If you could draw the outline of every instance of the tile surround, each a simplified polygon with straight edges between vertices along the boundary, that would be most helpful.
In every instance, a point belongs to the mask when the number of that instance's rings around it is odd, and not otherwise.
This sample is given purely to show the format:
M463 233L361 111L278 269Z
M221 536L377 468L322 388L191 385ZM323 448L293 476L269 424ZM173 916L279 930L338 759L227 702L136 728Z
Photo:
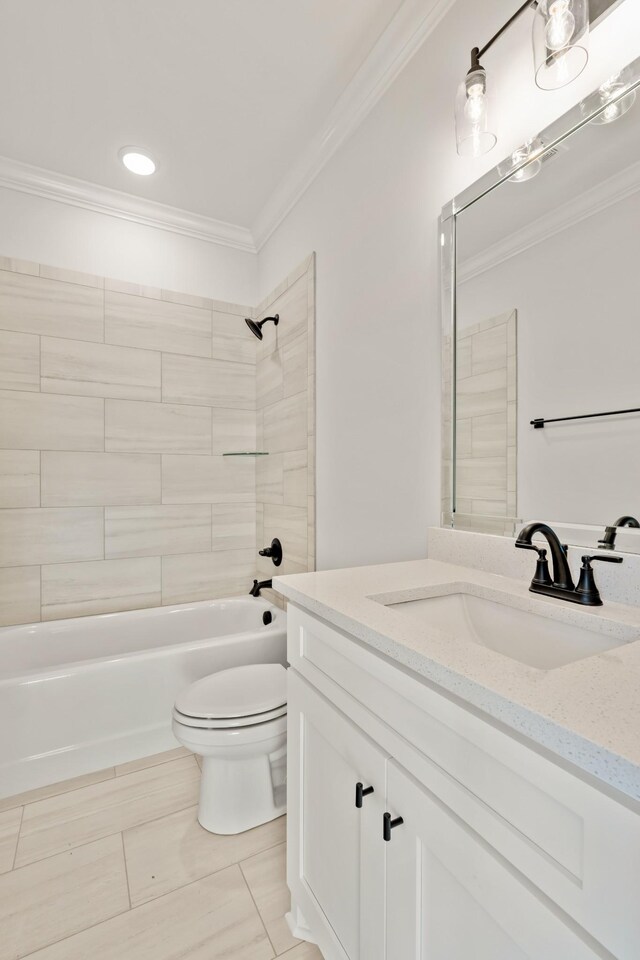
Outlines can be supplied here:
M43 451L41 455L41 506L75 506L161 503L161 459L159 455L124 453L80 453Z
M256 308L0 257L0 626L243 593L254 576L271 577L273 566L257 562L256 551L265 535L281 535L289 570L314 567L314 351L315 259L311 255ZM278 330L267 328L260 344L249 335L243 319L275 312L282 317ZM222 457L224 453L268 449L265 458Z
M2 613L2 624L6 626L11 625L36 622L40 619L41 607L41 592L40 567L34 566L19 566L0 569L0 609Z
M115 612L161 605L161 557L152 557L102 560L80 563L61 563L41 566L42 596L42 620L48 620Z
M93 507L45 508L7 509L0 511L0 567L28 566L37 557L40 564L59 563L96 560L102 557L104 552L103 533L103 508Z
M36 392L40 390L40 345L38 337L30 334L17 333L9 331L0 331L0 388L7 390L23 390Z
M0 451L0 508L21 507L36 507L40 505L40 452L36 450L11 450L5 449Z
M161 401L161 354L155 351L42 337L39 376L42 376L41 391L62 394L136 400Z
M105 405L105 450L117 451L177 454L209 454L211 450L211 411L201 407L178 404L112 400L106 400Z
M162 557L162 603L167 604L191 602L223 597L233 594L247 594L255 572L255 549L227 549L206 553L185 554Z
M4 390L0 390L0 448L48 450L104 451L104 403L103 399Z
M102 290L72 282L64 282L3 270L0 273L0 329L51 337L62 337L78 340L104 342L104 294Z
M105 554L107 558L153 556L210 551L212 538L211 504L189 504L188 505L122 506L105 507Z
M164 503L232 503L255 502L255 458L212 456L176 456L168 455L162 457L162 483Z
M456 362L456 527L502 534L516 511L516 452L517 363L516 356L517 320L516 310L458 330ZM443 452L443 515L448 519L450 508L448 495L451 465L451 377L449 336L445 334L443 346Z
M115 768L69 781L2 801L5 812L0 814L0 872L0 925L3 930L1 956L18 960L84 960L88 956L110 960L119 955L131 960L174 960L178 956L196 960L269 960L275 956L295 960L323 960L316 947L292 938L283 915L291 908L284 875L285 817L236 836L219 836L205 832L196 821L196 801L200 772L192 757L181 748ZM13 864L17 840L19 859Z
M255 367L251 364L214 359L205 359L167 354L162 355L162 399L164 403L196 404L212 407L236 408L254 411L255 407Z
M260 304L256 311L257 319L278 313L282 319L277 327L270 324L264 328L264 340L258 343L256 378L257 447L269 451L269 456L258 460L256 465L257 520L256 535L259 547L269 543L274 535L283 542L284 563L276 570L267 558L258 558L258 574L261 580L279 574L315 570L315 257L299 265L276 290Z
M210 310L162 301L143 296L120 293L107 290L105 294L104 329L106 343L142 348L192 356L212 357L212 322Z

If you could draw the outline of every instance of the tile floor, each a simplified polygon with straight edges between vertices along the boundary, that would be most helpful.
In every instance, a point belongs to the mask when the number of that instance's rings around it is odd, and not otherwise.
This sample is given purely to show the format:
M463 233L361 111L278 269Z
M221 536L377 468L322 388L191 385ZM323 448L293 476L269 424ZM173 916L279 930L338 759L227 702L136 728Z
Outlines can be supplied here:
M317 948L292 938L283 916L290 906L285 879L285 817L235 837L214 836L200 828L196 816L200 771L194 756L182 748L0 801L0 960L115 960L270 960L276 956L292 960L323 960Z

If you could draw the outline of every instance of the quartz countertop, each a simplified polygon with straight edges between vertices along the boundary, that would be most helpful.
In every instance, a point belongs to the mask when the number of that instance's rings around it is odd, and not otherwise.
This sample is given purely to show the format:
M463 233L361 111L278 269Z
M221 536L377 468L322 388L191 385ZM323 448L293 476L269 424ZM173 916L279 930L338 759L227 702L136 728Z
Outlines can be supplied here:
M640 800L640 608L611 602L597 608L586 608L567 601L541 597L530 593L526 582L434 560L423 560L275 577L273 587L292 602L356 638L360 642L497 721L570 764L636 801ZM383 604L423 598L436 586L450 589L455 585L470 585L475 595L498 601L507 593L509 605L592 630L596 628L619 640L620 646L553 669L543 670L528 666L481 645L449 635Z

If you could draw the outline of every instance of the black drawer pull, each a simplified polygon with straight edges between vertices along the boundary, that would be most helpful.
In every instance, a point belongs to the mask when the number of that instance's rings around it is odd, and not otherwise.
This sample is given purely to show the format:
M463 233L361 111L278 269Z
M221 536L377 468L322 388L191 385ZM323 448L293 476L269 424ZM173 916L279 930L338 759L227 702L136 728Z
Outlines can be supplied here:
M373 793L374 793L374 788L371 786L364 788L363 782L357 782L355 790L355 804L356 808L362 808L363 804L363 798Z
M391 830L398 826L402 825L404 821L402 817L391 818L391 814L388 812L383 813L383 839L387 842L391 840Z

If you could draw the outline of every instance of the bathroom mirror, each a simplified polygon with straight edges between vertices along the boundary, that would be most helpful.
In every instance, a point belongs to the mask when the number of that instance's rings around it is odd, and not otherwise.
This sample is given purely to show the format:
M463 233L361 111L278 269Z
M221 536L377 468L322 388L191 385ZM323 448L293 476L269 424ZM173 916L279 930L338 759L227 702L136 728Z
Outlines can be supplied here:
M553 523L571 543L640 551L640 529L629 526L604 534L618 519L640 517L640 94L640 59L512 155L444 209L441 222L444 373L444 430L443 523L461 529L513 535L522 523L535 519Z

